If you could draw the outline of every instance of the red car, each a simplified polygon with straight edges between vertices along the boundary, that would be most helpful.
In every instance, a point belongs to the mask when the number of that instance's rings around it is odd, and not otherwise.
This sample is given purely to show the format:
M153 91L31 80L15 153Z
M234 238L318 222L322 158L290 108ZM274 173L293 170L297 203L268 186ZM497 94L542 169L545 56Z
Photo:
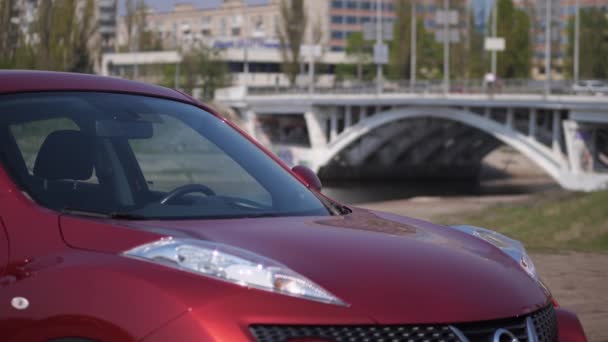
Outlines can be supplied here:
M0 339L5 342L164 341L489 341L586 341L577 315L559 306L539 278L521 243L494 232L470 226L447 227L399 216L344 206L320 194L320 182L310 170L299 166L292 170L208 107L177 91L113 78L50 72L0 71Z

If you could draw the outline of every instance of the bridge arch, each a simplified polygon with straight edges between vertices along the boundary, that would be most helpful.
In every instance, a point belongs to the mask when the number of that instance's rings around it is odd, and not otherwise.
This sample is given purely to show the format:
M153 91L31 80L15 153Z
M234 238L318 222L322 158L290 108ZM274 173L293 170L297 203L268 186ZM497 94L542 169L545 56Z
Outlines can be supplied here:
M333 140L327 146L316 166L316 171L319 171L321 167L326 166L330 161L356 141L377 129L388 124L408 119L421 118L435 118L458 122L486 133L518 151L531 160L560 184L562 158L556 155L553 150L510 126L465 110L450 108L414 107L406 108L397 108L382 112L367 118L352 126L348 127Z

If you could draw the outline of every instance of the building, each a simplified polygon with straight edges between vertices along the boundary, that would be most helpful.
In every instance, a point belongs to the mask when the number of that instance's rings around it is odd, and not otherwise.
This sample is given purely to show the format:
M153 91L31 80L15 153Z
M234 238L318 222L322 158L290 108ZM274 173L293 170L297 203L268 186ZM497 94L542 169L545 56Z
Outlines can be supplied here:
M114 51L116 45L117 25L117 0L96 0L97 4L97 13L98 27L97 31L99 35L100 45L102 52Z
M244 0L224 0L218 6L209 8L200 8L191 3L178 3L169 11L158 11L152 8L147 9L146 14L145 30L159 40L164 50L186 51L200 44L222 50L221 57L227 62L235 84L262 87L286 86L289 82L281 70L282 60L279 35L281 24L280 7L282 0L269 0L264 3L253 5ZM304 44L326 47L329 40L329 30L327 16L329 3L324 0L305 0L305 5L309 23L305 32ZM336 63L347 63L344 53L334 53L325 48L323 54L315 58L317 63L324 67L317 69L319 84L330 84ZM127 27L127 18L123 16L119 19L117 44L134 52L130 39ZM131 74L128 63L119 66L114 60L107 73L127 76ZM304 85L307 81L307 64L302 63L302 76L296 81ZM108 56L116 60L124 58L119 56Z
M249 4L244 0L223 0L221 4L214 8L200 8L190 3L176 3L171 11L160 12L150 7L146 14L146 30L156 35L161 41L164 49L181 49L186 48L198 42L218 48L232 48L246 45L259 48L278 49L279 42L280 16L280 0L269 0L265 3L254 5ZM324 18L327 6L325 0L307 0L305 3L311 25L307 27L306 38L307 43L325 44L328 39L326 21L318 19ZM119 23L118 45L125 46L129 40L126 24L125 17L122 17ZM315 31L319 31L321 36L313 43L313 35L318 35Z
M372 1L338 0L332 0L329 9L329 28L331 37L329 42L329 46L332 51L344 51L347 44L347 40L349 35L354 32L362 32L366 23L375 23L377 15L377 4L381 4L381 9L380 14L383 22L392 23L395 18L395 0Z
M608 13L608 0L526 0L520 5L529 12L533 26L533 40L534 47L532 77L536 79L546 79L545 64L545 53L547 6L550 1L551 7L551 28L550 32L551 46L551 78L554 80L563 80L568 72L564 69L565 65L566 53L568 47L569 41L567 29L569 20L575 15L576 9L576 3L578 2L581 9L588 8L599 8Z

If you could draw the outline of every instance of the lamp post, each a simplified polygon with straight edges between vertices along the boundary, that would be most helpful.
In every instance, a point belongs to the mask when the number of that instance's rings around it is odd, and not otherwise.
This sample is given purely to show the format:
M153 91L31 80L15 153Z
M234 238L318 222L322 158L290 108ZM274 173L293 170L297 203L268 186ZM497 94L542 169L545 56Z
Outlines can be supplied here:
M575 15L574 38L574 52L573 69L574 67L573 73L574 83L578 83L580 75L579 74L580 62L579 57L580 59L580 0L576 0L575 5Z
M497 38L497 28L498 6L498 1L500 0L495 0L494 2L494 6L492 12L492 36L493 38ZM496 50L492 50L491 55L491 72L495 79L496 79L497 71L497 52Z
M449 65L450 56L449 45L450 34L449 27L449 0L444 0L444 21L443 25L444 39L443 45L444 55L444 64L443 68L444 74L444 84L443 91L446 96L449 92L450 85L449 84L450 80L450 76L449 74L450 70Z
M545 96L550 95L551 69L551 26L552 22L551 13L552 12L551 5L551 0L545 0L546 4L545 33L545 83L544 92Z
M376 44L379 48L382 43L382 0L376 0ZM382 84L383 80L383 75L382 64L378 62L377 65L377 94L381 94L383 86Z
M411 45L410 50L411 55L410 60L410 91L414 92L414 89L416 81L416 71L417 65L416 67L417 49L417 20L416 5L414 0L411 0L411 37L410 41Z

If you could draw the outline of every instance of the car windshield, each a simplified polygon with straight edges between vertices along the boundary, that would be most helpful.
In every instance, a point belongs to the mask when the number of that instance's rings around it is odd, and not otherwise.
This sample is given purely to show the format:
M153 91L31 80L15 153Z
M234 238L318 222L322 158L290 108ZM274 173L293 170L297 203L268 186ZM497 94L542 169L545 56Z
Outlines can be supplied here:
M0 95L0 143L3 163L19 186L32 198L43 206L60 211L87 214L98 214L117 218L176 219L327 215L331 213L324 200L309 190L260 149L220 119L196 106L159 98L122 94L91 92L51 92Z

